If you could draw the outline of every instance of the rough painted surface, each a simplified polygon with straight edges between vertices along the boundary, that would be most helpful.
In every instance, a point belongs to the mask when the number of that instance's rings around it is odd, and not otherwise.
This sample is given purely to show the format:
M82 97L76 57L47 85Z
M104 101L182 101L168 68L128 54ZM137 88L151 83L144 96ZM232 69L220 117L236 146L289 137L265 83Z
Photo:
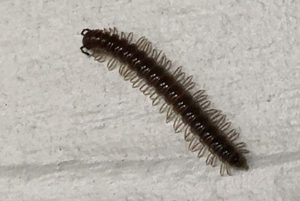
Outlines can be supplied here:
M150 0L108 1L99 0L89 1L59 1L1 0L0 5L0 145L0 200L11 201L62 200L66 201L105 200L174 200L178 201L207 200L279 200L300 200L300 6L300 1L286 0L239 1L229 0L154 1ZM150 101L127 83L121 80L117 72L108 72L106 68L83 55L79 50L81 43L80 31L85 27L99 28L112 26L146 36L168 55L176 65L183 65L186 72L194 75L198 87L206 89L216 107L223 110L241 131L241 139L246 142L251 153L249 157L250 168L249 172L236 172L230 177L220 177L216 168L206 167L203 160L198 160L195 155L188 151L182 135L174 135L171 126L164 123L164 115L159 115L156 108L152 108Z

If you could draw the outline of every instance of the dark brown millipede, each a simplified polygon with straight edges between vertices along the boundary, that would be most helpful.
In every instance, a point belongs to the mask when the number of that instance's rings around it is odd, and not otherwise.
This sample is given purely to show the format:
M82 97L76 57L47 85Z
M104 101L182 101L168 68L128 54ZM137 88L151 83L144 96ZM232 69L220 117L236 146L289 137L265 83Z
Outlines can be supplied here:
M167 114L166 122L174 121L173 126L176 133L180 132L184 132L184 138L189 144L189 149L193 152L198 152L198 158L207 155L206 164L213 166L220 162L220 175L230 174L230 167L237 169L248 170L248 166L244 154L249 153L244 142L236 142L239 134L236 130L231 128L231 123L226 120L226 116L219 110L210 108L210 103L204 90L193 91L195 84L192 80L192 76L188 76L182 71L182 67L177 67L173 72L171 69L172 64L161 51L152 48L152 44L144 37L139 38L135 43L132 42L133 38L133 33L126 34L123 32L118 32L116 28L111 28L100 30L84 29L81 33L83 36L81 51L88 56L93 56L97 61L102 62L108 60L107 66L110 71L119 67L119 71L126 81L131 81L133 88L139 88L142 93L150 97L154 106L160 106L159 112Z

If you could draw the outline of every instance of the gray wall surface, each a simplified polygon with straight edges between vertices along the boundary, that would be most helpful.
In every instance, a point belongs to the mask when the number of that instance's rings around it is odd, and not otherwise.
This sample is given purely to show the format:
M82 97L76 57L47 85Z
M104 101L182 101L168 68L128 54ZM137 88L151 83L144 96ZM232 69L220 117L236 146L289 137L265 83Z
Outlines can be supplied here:
M124 1L118 0L68 1L0 0L0 201L50 201L127 200L131 201L146 200L186 201L227 200L233 201L250 200L280 201L285 200L300 200L300 0L294 0L159 0L132 0ZM82 54L79 49L82 43L80 33L83 28L115 27L124 32L134 32L137 37L144 35L158 48L163 50L176 66L182 65L187 73L193 75L198 89L206 89L214 107L222 109L241 133L240 139L247 143L250 153L247 157L250 167L249 171L234 171L232 176L220 177L219 169L204 165L205 161L189 151L182 134L174 134L171 124L165 124L165 115L159 114L157 108L151 106L151 101L119 76L117 71L109 72L104 64L98 63Z

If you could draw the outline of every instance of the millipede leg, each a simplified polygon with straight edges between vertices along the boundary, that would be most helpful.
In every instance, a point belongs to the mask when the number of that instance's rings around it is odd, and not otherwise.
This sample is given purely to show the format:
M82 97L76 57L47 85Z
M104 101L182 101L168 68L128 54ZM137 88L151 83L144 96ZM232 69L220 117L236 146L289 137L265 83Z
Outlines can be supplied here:
M194 88L195 87L195 83L193 82L192 81L192 76L190 76L185 79L183 84L186 89L186 90L190 90Z
M158 63L159 65L164 66L166 63L166 56L163 54L160 59Z
M225 175L225 165L222 161L220 168L220 175L223 176Z
M145 45L143 47L143 51L145 51L148 56L152 50L152 43L150 42L145 42Z
M118 35L118 31L116 27L114 27L113 30L113 34Z
M217 157L214 155L212 158L211 166L214 167L216 166Z
M161 106L159 111L160 113L164 113L168 108L169 107L167 103L163 103L162 106Z
M201 149L199 151L197 157L198 155L198 159L199 158L203 157L205 153L207 148L205 147L207 146L205 146L201 147Z
M136 43L136 46L140 49L146 40L147 39L143 36L139 38Z
M227 122L220 126L220 130L222 130L224 132L230 128L231 124L231 122L227 121L229 122Z
M121 65L119 69L119 72L121 76L124 76L124 74L127 68L126 65Z
M188 142L194 139L195 137L191 131L189 127L186 127L184 134L184 139Z
M144 93L143 94L147 96L151 94L152 92L152 88L151 87L147 85L147 86L144 90L140 90Z
M176 115L176 114L171 107L169 107L167 113L166 123L168 123L174 119Z
M130 44L132 41L133 37L133 33L131 31L127 36L127 40Z
M163 54L161 50L160 50L158 53L156 49L156 57L152 59L154 59L157 63L160 63L161 58L160 60L160 58L162 54Z
M239 133L234 129L232 129L227 135L228 139L233 142L234 141L239 137Z
M204 110L208 108L211 103L209 100L207 100L203 101L201 104L200 102L200 107Z
M128 69L125 73L124 78L125 81L127 81L131 79L135 74L136 73Z
M123 32L121 32L121 39L126 39L126 34Z
M236 147L239 149L245 148L246 146L247 145L243 142L240 142L236 144Z
M193 96L195 99L199 99L201 96L205 94L205 90L200 90L196 91L193 95Z
M191 152L195 152L200 150L203 146L199 141L197 138L194 138L189 144L189 149Z
M153 106L157 106L160 102L161 100L160 96L157 96L154 100L153 98L152 104Z
M166 65L165 63L164 68L168 71L169 71L172 65L172 62L169 60L167 60Z
M154 90L152 94L151 93L150 98L152 101L152 105L155 106L158 104L159 104L160 100L160 95Z
M246 154L250 153L249 152L249 150L245 149L239 149L241 153Z
M152 58L156 61L157 54L158 54L156 49L152 49L151 55L151 59Z
M100 55L102 54L95 56L95 60L101 63L106 61L106 56L104 55ZM111 70L113 70L109 68L107 64L108 69Z
M229 175L230 177L231 173L229 165L226 164L225 167L227 175Z
M149 90L150 89L149 85L145 83L146 84L144 84L140 87L140 91L145 95L149 95L148 89Z
M107 64L107 68L111 70L117 67L116 66L116 65L118 61L116 59L112 58L111 58Z
M173 74L175 78L176 79L180 82L182 83L182 82L185 78L185 74L186 73L182 72L182 66L179 66L175 71Z
M175 120L173 124L173 127L175 131L175 133L178 133L182 131L185 125L181 119L181 118L179 115Z
M206 159L206 165L209 165L211 162L212 153L209 153Z
M138 79L134 80L133 80L135 77L131 80L133 85L132 86L133 88L137 88L141 86L140 85L143 83L141 78L139 78L136 74L136 78Z

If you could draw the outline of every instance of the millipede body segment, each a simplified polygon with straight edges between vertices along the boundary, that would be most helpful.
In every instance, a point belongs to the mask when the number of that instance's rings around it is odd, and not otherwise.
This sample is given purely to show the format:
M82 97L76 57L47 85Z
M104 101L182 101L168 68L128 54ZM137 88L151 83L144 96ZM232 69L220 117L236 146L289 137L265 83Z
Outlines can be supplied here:
M161 51L153 48L151 43L144 37L139 38L134 44L132 41L133 33L126 34L123 32L119 33L116 28L100 30L84 29L81 34L83 35L83 45L80 49L85 54L94 57L97 61L102 62L108 60L107 66L110 71L119 67L119 71L126 81L131 81L133 88L138 88L146 95L150 96L153 105L160 105L159 111L162 113L167 112L166 122L174 121L173 126L176 133L183 132L185 140L189 142L189 149L193 152L198 152L198 158L207 155L206 164L214 166L219 162L221 163L220 170L220 175L230 174L230 167L247 170L248 166L244 154L249 153L244 142L236 142L239 135L237 131L231 128L231 123L226 120L226 116L219 110L210 108L210 103L204 90L193 91L195 84L192 80L192 76L186 76L181 67L176 68L172 73L171 69L172 64Z

